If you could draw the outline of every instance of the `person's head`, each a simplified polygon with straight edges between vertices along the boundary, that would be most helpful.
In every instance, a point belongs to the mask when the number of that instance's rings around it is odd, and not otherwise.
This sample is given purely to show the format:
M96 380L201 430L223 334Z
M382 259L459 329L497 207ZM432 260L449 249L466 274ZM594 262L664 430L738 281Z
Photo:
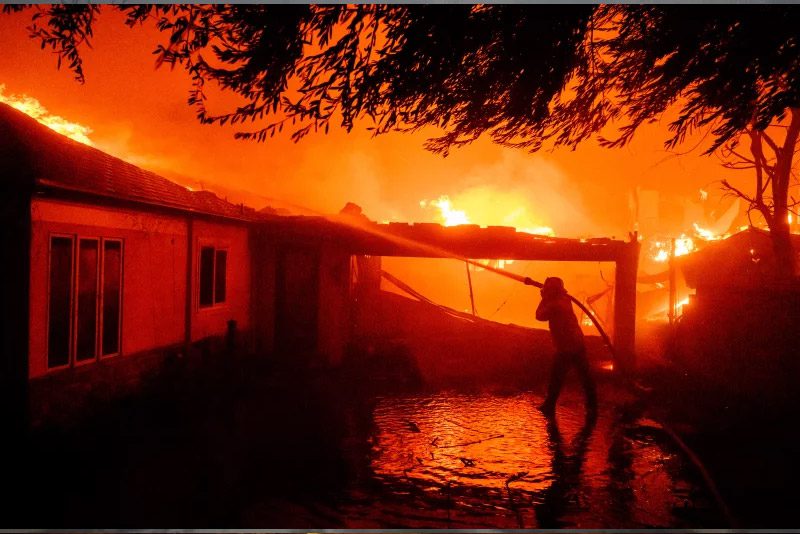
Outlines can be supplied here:
M562 279L557 277L549 277L545 279L543 286L541 290L542 297L546 298L553 297L561 295L566 294L566 290Z

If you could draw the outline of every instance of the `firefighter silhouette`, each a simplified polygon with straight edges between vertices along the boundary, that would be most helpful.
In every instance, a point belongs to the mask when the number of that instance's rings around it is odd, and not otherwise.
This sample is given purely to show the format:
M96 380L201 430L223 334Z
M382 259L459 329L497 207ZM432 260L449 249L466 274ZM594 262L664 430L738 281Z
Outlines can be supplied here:
M536 319L540 321L548 321L551 334L556 350L546 399L539 409L548 416L554 416L557 401L566 376L570 369L574 367L577 372L585 393L586 407L589 412L595 412L597 407L596 390L585 348L584 337L563 282L559 277L547 277L541 289L541 301L536 310Z

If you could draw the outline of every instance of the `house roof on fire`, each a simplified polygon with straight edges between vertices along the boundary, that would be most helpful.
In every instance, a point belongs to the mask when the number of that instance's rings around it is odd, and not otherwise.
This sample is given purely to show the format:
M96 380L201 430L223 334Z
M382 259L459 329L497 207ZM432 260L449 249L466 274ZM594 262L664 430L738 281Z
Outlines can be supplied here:
M770 283L776 280L775 259L770 232L751 227L727 238L710 244L699 251L685 256L678 257L677 261L683 272L688 286L694 288L701 287L757 287L765 283ZM800 236L792 234L791 239L796 262L800 251Z
M0 103L0 178L3 187L34 188L45 193L85 195L93 199L130 202L142 205L253 222L268 222L263 228L272 233L275 240L296 243L338 243L354 254L444 257L455 253L463 257L521 259L595 261L615 261L629 244L606 237L584 240L529 235L509 227L481 227L474 225L447 227L431 223L400 223L378 224L366 218L357 206L350 204L338 214L329 216L289 215L270 208L259 211L223 200L210 191L192 191L163 177L57 133L8 105Z
M78 193L117 200L122 200L159 207L244 220L265 218L252 209L223 200L210 191L192 191L157 174L140 168L94 148L72 140L40 124L34 119L8 105L0 103L0 174L5 180L18 182L3 184L7 186L24 186L31 184L41 189Z

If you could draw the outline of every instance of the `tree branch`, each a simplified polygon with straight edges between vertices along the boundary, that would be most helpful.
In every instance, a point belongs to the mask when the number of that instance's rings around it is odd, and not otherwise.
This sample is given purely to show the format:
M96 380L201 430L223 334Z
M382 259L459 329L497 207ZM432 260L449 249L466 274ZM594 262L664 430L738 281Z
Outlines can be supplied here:
M756 200L737 188L733 186L726 180L722 180L721 184L723 189L727 190L732 193L736 196L741 198L747 201L752 204L755 204Z
M762 133L752 128L748 130L751 141L750 150L754 157L754 161L756 172L756 190L755 203L758 205L763 204L764 183L763 182L763 148L761 143L762 137Z
M763 130L759 132L763 138L774 152L777 154L780 152L780 149L775 142L769 135L766 130Z

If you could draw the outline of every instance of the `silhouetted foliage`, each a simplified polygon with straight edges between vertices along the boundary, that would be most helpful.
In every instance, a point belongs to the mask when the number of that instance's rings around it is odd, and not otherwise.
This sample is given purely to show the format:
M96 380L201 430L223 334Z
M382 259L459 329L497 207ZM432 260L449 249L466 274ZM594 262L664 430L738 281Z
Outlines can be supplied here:
M313 130L327 130L333 120L349 131L357 118L370 118L370 127L377 134L393 130L415 130L427 126L441 127L447 134L430 141L429 148L446 154L450 147L469 143L485 133L500 143L538 148L538 126L547 120L550 103L584 60L582 46L594 6L536 6L493 5L483 6L451 5L367 5L178 5L114 6L125 13L128 26L151 20L169 37L156 47L157 64L179 65L190 72L194 83L189 98L202 122L223 124L267 120L267 124L256 131L236 133L238 138L262 140L289 126L296 141ZM32 28L32 35L69 60L78 78L83 80L80 61L72 62L75 52L91 34L94 7L70 6L75 28L63 32L63 7L37 7L36 19L48 21L48 26ZM243 97L243 105L222 113L211 113L205 89L208 81Z
M576 91L570 100L557 103L552 116L555 128L561 128L559 141L573 146L606 125L611 118L625 121L616 139L600 141L607 146L621 146L628 142L642 124L660 119L669 108L677 109L679 116L669 124L671 135L664 144L672 149L696 130L710 136L706 154L719 150L729 165L735 161L755 170L755 194L747 194L725 182L722 187L750 202L751 208L761 213L771 230L779 269L783 275L791 275L794 269L787 216L796 204L789 192L797 183L793 170L793 159L800 131L800 10L795 6L728 6L724 9L696 6L632 5L598 7L593 24L599 35L586 41L592 49L591 60L579 75ZM740 137L749 141L750 157L736 152ZM784 134L774 140L767 132L770 125L779 125ZM765 150L771 150L773 157L765 157Z
M725 9L696 6L632 5L588 6L448 5L118 5L130 27L151 20L169 39L155 48L157 62L185 67L195 81L189 100L203 122L236 123L274 117L267 128L238 135L262 140L290 121L297 139L314 129L327 128L334 118L349 131L357 118L371 117L375 133L437 126L447 134L431 141L429 148L442 153L487 133L497 142L536 150L547 140L572 147L615 120L627 120L617 138L605 141L610 147L627 143L641 124L658 119L674 103L681 109L666 145L673 147L695 128L710 127L714 138L710 152L752 125L762 130L800 102L800 55L798 51L799 10L791 6L730 6ZM84 78L78 48L88 44L99 7L88 5L37 6L30 34L65 59L80 81ZM206 108L205 85L209 80L243 97L245 104L228 112L213 114ZM21 6L4 6L3 11L20 11Z
M433 127L444 133L427 141L427 148L442 155L485 134L499 144L535 151L546 145L572 147L602 132L601 143L610 147L627 144L641 125L661 119L668 110L678 111L664 145L672 149L696 130L709 133L708 154L748 131L764 131L770 124L782 122L800 106L799 8L788 5L690 6L686 5L366 5L118 5L130 26L152 20L169 39L155 48L157 62L186 68L194 80L189 99L203 123L261 122L256 130L236 133L237 138L263 140L289 127L295 141L320 128L326 132L333 120L349 131L362 118L375 134ZM89 43L97 6L37 6L30 34L64 58L79 80L84 79L78 48ZM774 226L785 212L792 160L784 158L777 167L782 179L772 182ZM233 110L212 113L204 87L209 81L240 96L244 102ZM4 6L3 11L19 11L20 6Z
M276 115L275 127L294 119L298 138L314 128L327 127L334 116L349 130L357 117L372 117L377 134L390 130L438 126L449 132L430 146L441 152L489 133L495 141L537 149L545 139L572 146L598 131L614 118L630 120L610 146L626 143L639 125L657 118L674 102L682 109L667 145L676 146L693 128L713 127L714 149L752 123L762 129L797 105L800 95L797 42L799 11L791 6L741 6L722 9L695 6L631 5L592 6L444 5L367 5L120 5L130 26L153 19L169 41L156 47L157 61L188 68L196 83L189 99L204 122L240 122ZM99 7L87 5L57 5L36 8L30 34L66 60L80 81L84 78L78 48L88 43ZM210 115L202 87L209 80L244 97L246 104L230 112ZM260 139L274 130L270 128L242 136ZM4 11L19 11L21 6L4 6Z
M682 142L687 134L700 127L710 127L714 140L708 152L714 150L752 124L762 130L800 102L800 65L798 53L798 26L800 10L790 6L743 6L727 9L650 5L646 6L601 6L596 13L597 24L611 29L609 37L595 39L594 65L601 76L590 72L583 76L576 99L604 100L611 96L617 101L614 109L631 121L622 130L623 135L610 144L619 144L627 141L639 125L657 118L676 102L680 110L679 117L669 126L674 134L667 144L672 147Z

